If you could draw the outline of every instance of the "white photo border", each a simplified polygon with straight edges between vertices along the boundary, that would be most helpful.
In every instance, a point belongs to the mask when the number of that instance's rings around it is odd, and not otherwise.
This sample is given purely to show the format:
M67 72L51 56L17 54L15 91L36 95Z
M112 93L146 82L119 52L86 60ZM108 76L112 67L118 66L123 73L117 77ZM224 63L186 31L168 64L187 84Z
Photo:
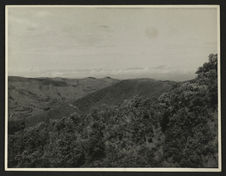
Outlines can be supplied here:
M5 151L5 171L59 171L70 172L68 171L87 172L97 171L100 172L222 172L222 156L221 121L221 82L220 49L220 5L6 5L5 8ZM159 168L101 168L9 168L8 165L8 8L12 8L10 7L17 8L25 7L27 8L42 7L63 8L61 7L74 8L96 8L100 7L109 8L138 8L136 7L143 8L217 8L217 34L218 68L218 168Z

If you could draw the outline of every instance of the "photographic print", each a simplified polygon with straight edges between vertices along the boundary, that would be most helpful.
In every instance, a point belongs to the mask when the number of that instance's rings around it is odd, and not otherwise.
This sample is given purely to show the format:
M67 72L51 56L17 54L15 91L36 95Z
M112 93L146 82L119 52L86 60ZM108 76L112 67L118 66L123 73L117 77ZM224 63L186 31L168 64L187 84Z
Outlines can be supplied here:
M101 5L97 6L59 5L24 6L8 5L6 9L6 115L5 158L6 170L11 171L147 171L194 171L215 172L221 170L220 97L220 45L219 5L156 5L140 6L136 5L124 6Z

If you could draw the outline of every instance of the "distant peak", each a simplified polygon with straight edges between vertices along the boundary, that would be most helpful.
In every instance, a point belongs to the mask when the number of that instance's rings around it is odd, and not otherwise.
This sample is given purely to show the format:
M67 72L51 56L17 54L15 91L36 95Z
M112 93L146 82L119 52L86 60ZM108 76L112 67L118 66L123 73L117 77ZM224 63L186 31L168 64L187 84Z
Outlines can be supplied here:
M87 77L90 79L97 79L94 77Z

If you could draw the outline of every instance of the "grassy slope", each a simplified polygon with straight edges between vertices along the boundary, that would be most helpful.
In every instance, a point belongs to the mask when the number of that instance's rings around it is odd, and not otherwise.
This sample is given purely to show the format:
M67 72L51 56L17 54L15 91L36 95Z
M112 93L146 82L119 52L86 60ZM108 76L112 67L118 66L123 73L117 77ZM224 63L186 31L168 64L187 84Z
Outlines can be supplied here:
M93 107L95 107L99 106L103 104L110 105L117 105L121 103L126 100L130 99L135 96L154 97L158 98L157 97L161 95L162 93L167 91L171 89L173 85L177 84L175 82L167 81L161 81L150 79L132 79L128 80L124 80L118 83L108 87L102 89L95 92L75 101L73 104L78 107L79 111L85 112L89 110Z

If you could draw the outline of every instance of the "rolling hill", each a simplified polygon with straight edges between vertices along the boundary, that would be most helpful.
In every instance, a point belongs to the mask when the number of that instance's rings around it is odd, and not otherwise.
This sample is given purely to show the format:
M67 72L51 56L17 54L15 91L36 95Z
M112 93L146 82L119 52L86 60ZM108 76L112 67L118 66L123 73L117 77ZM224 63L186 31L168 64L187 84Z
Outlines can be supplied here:
M80 111L85 112L89 111L92 107L97 107L104 104L109 105L118 105L122 103L123 101L128 100L134 97L134 96L138 96L152 98L157 98L163 93L169 91L172 87L174 85L178 83L171 81L161 81L152 79L144 78L142 79L133 79L123 80L113 85L99 90L95 92L77 100L73 103Z
M158 98L163 93L169 91L176 82L168 81L162 81L151 79L132 79L119 81L108 77L102 79L88 78L82 80L64 79L60 78L54 79L47 78L43 79L23 78L18 78L12 77L9 82L9 110L10 108L9 116L9 128L12 133L21 129L29 127L41 122L60 119L76 112L81 113L88 113L93 108L98 107L104 104L107 105L118 105L125 101L137 96L152 98Z
M36 116L40 114L45 113L50 109L58 107L63 104L70 101L78 99L98 90L106 87L116 83L118 80L109 77L98 79L91 77L86 78L82 79L76 79L54 78L25 78L21 77L9 76L8 81L8 94L9 116L9 120L17 120L29 118L32 116Z

